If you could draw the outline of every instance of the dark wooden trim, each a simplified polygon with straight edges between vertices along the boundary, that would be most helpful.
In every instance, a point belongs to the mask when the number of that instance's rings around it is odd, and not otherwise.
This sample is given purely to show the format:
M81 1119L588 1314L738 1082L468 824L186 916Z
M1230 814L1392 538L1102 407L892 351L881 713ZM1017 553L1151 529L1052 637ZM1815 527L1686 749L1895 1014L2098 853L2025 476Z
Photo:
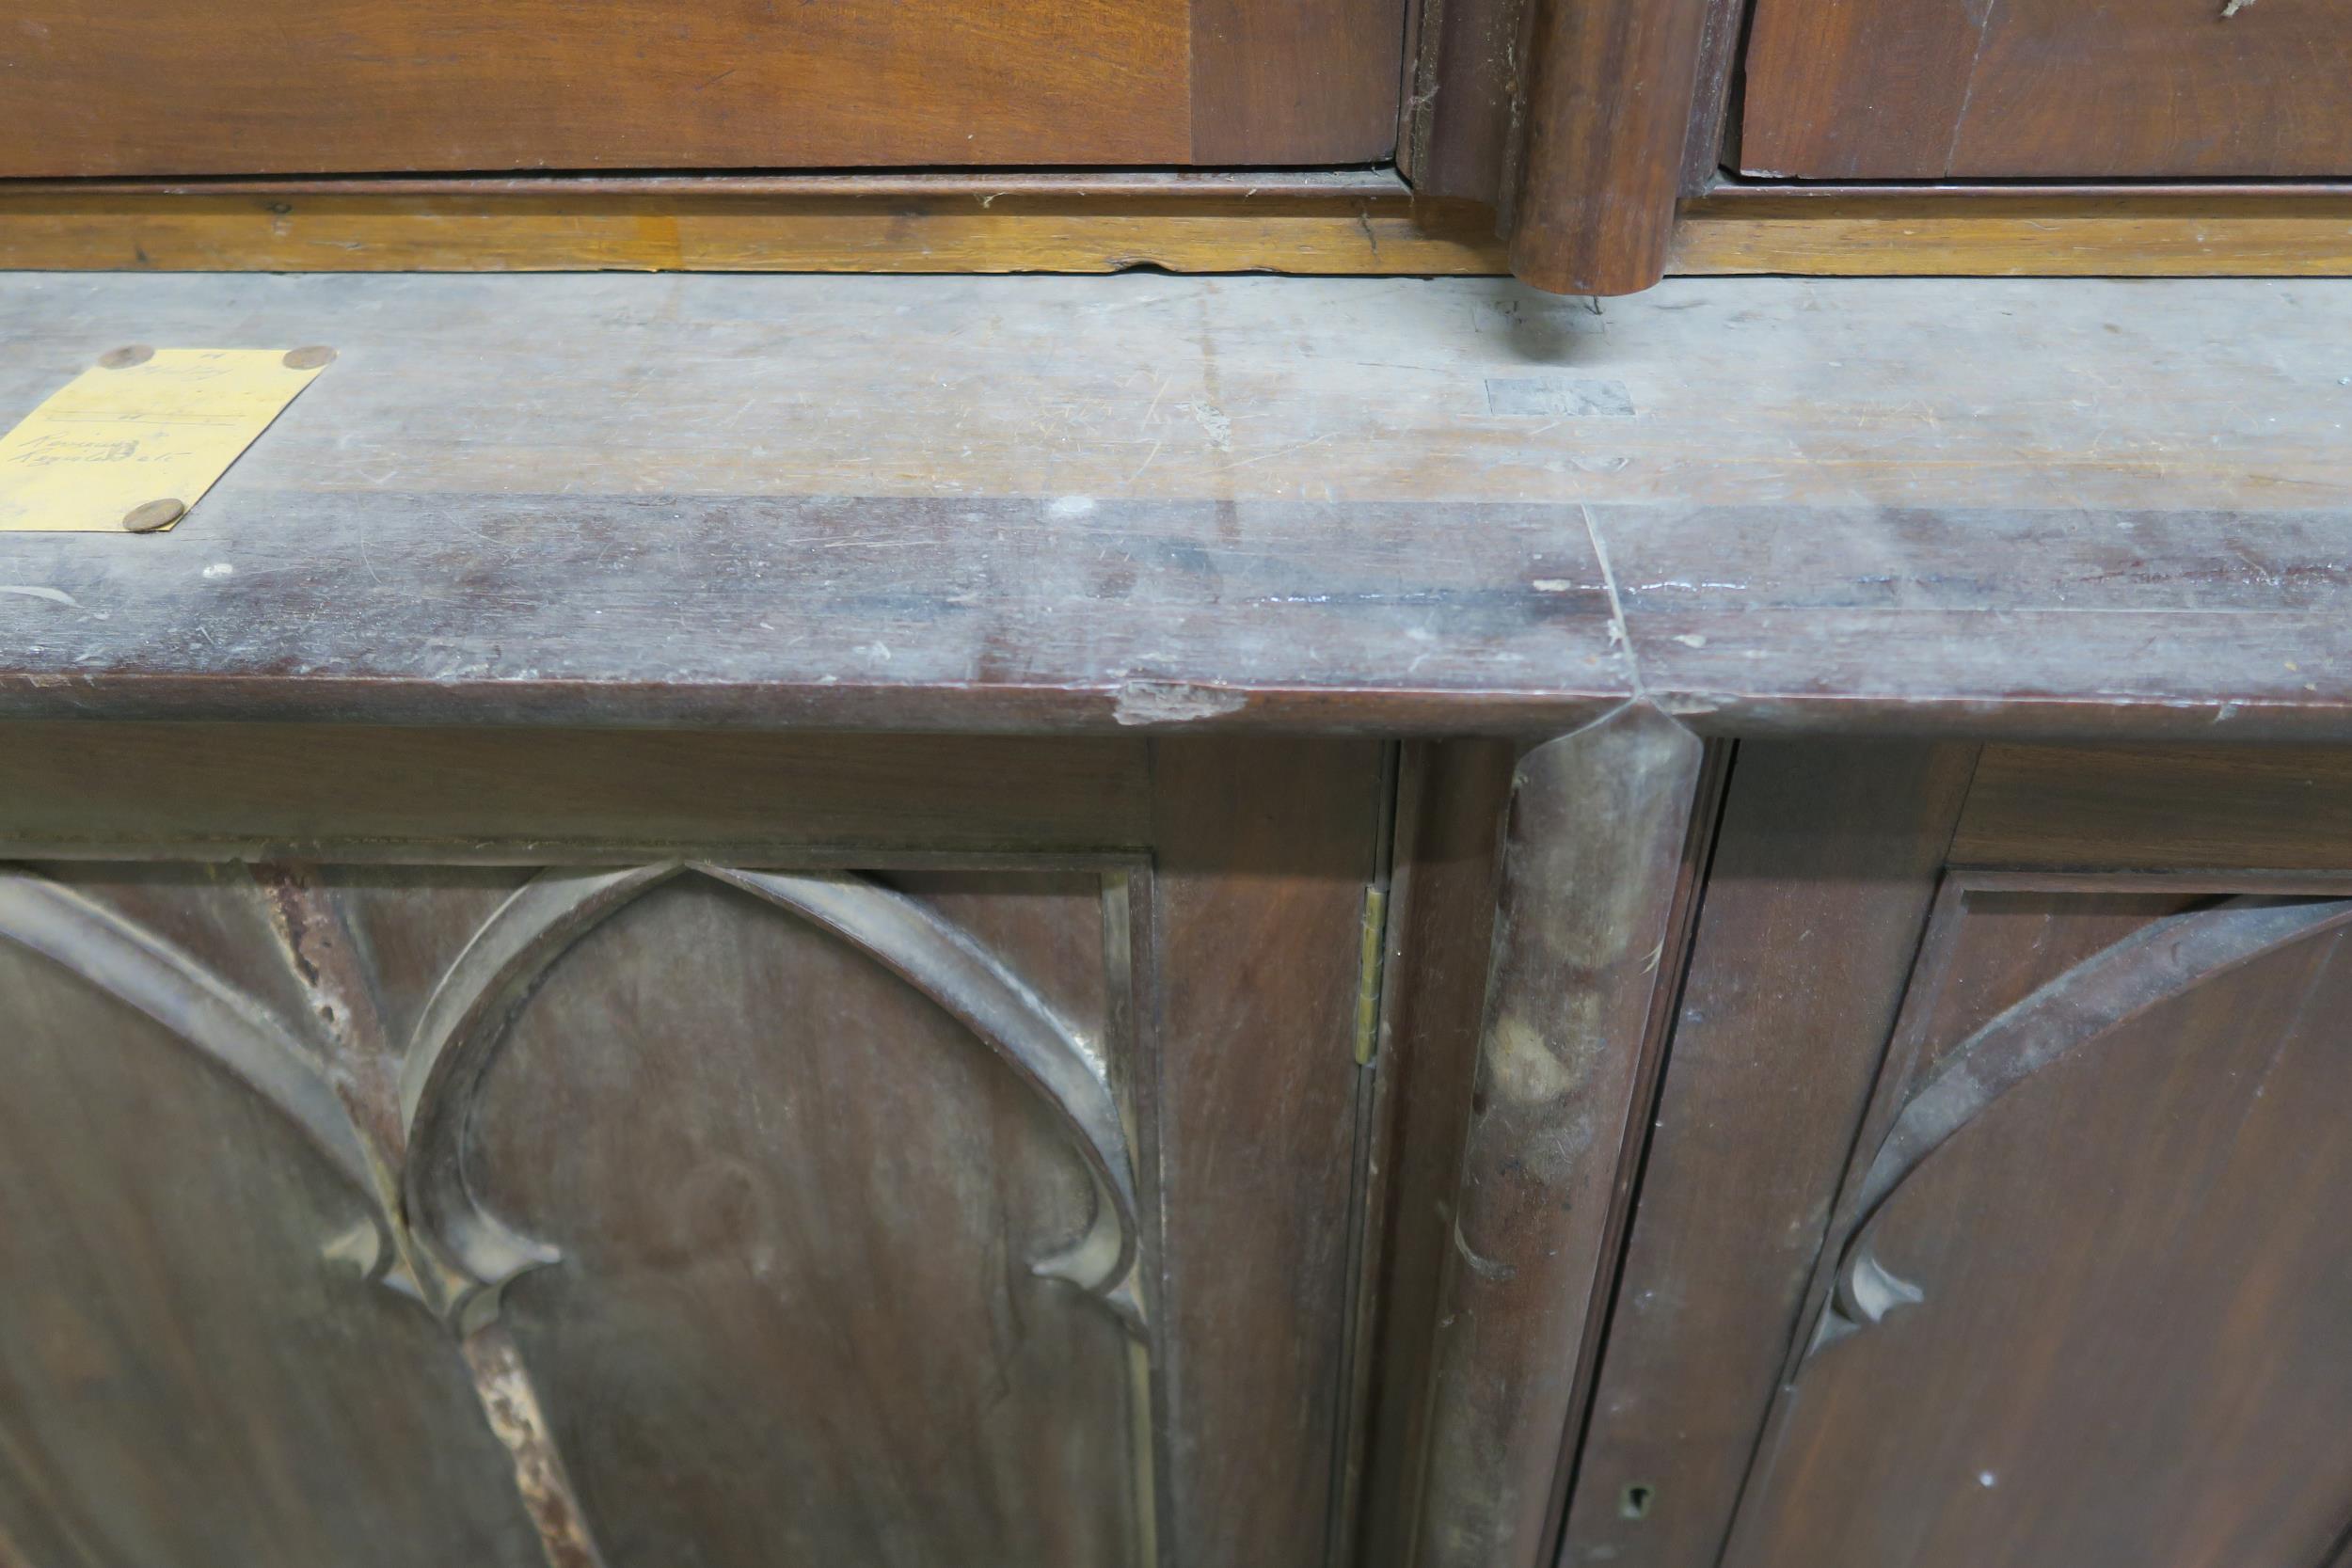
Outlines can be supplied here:
M2163 872L2175 882L2187 872L2342 873L2341 846L2352 837L2352 758L2340 750L2210 745L2156 748L1988 746L1951 856L1960 864L2039 871L2142 869Z
M1578 1377L1570 1403L1571 1418L1544 1539L1549 1544L1560 1542L1575 1484L1576 1464L1591 1418L1593 1400L1620 1288L1642 1171L1648 1152L1672 1039L1686 987L1711 862L1737 745L1722 740L1708 742L1693 797L1666 936L1660 949L1657 969L1666 981L1655 988L1633 1077L1634 1100L1626 1120L1629 1131L1611 1198L1606 1227L1577 1361Z
M1418 192L1430 196L1501 205L1515 155L1517 94L1520 78L1512 62L1526 36L1530 0L1423 0L1412 83L1405 106L1406 140L1401 144L1399 163Z
M457 175L341 174L107 179L0 179L0 198L37 195L314 197L331 195L450 197L475 195L591 198L660 196L717 198L921 198L940 195L984 198L1021 195L1079 197L1096 200L1318 198L1404 194L1407 188L1393 170L1379 166L1263 168L831 170L759 173L594 172Z
M2003 203L2028 200L2193 200L2216 202L2262 198L2335 201L2352 200L2352 181L2326 180L2143 181L2050 181L1877 182L1767 181L1723 174L1692 194L1726 205L1754 202L1774 205L1797 199L1830 203L1852 201L1889 202L1918 199L1963 201L1997 208Z
M1528 1568L1543 1560L1581 1369L1564 1350L1581 1343L1638 1095L1634 1075L1653 1007L1703 753L1702 743L1666 714L1640 702L1524 755L1514 779L1481 1041L1434 1354L1427 1470L1416 1532L1421 1568Z
M1513 273L1537 287L1556 292L1605 295L1638 292L1657 283L1666 271L1710 0L1538 0L1527 55L1532 68L1522 108L1525 144L1515 184L1510 258Z
M136 856L166 841L183 857L332 856L339 859L625 863L681 855L762 865L787 850L796 864L837 863L833 852L854 846L859 865L887 864L892 854L1062 857L1067 864L1147 846L1149 798L1143 741L718 734L679 731L516 731L480 727L397 728L255 722L227 726L184 722L99 724L66 721L0 725L0 853L62 858ZM952 805L942 805L941 778L957 780Z
M1390 908L1391 965L1383 986L1375 1117L1387 1141L1387 1179L1375 1217L1382 1231L1370 1355L1377 1370L1372 1384L1357 1532L1361 1568L1405 1568L1410 1560L1412 1508L1427 1451L1428 1384L1463 1134L1467 1129L1507 800L1518 748L1508 740L1407 743L1397 801L1398 845Z
M1704 195L1725 178L1725 166L1731 158L1730 143L1735 132L1734 109L1740 62L1752 0L1709 0L1700 48L1693 104L1683 153L1681 192L1685 198Z

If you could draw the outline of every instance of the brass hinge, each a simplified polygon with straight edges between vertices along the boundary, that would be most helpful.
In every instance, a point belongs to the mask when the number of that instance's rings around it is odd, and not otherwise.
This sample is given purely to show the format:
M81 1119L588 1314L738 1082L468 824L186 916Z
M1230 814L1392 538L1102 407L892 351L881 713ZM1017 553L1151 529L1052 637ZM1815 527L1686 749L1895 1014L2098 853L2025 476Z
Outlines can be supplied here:
M1354 1031L1354 1060L1359 1067L1371 1065L1376 1051L1386 953L1386 889L1375 885L1365 888L1359 936L1359 971Z

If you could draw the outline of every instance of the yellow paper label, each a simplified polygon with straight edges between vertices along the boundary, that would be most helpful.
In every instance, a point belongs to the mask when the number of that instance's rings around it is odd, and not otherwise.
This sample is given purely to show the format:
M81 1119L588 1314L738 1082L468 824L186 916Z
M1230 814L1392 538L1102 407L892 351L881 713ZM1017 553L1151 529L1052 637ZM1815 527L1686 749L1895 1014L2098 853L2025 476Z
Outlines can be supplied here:
M286 350L156 349L149 359L119 369L92 368L52 395L0 440L0 531L121 531L127 515L149 503L170 500L191 509L245 450L319 372L319 367L294 369L284 364Z

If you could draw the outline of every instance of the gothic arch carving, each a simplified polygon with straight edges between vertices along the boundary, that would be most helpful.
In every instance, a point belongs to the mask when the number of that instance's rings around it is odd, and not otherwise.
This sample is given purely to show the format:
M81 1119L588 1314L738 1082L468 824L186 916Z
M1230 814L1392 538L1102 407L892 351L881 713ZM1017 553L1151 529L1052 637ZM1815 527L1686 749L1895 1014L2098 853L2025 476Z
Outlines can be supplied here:
M2093 1047L2129 1021L2215 978L2303 940L2352 925L2352 899L2287 900L2244 896L2160 920L2071 969L1985 1023L1948 1053L1933 1075L1910 1095L1882 1140L1845 1206L1849 1218L1830 1296L1811 1341L1809 1354L1925 1297L1919 1287L1894 1275L1880 1260L1875 1244L1880 1221L1901 1186L1944 1146L2005 1096L2053 1064Z
M617 870L549 870L532 879L484 924L445 974L420 1017L403 1059L402 1109L408 1155L404 1192L409 1226L448 1275L439 1284L444 1308L463 1325L488 1321L504 1285L524 1271L557 1260L557 1249L510 1227L484 1209L467 1182L465 1145L476 1093L513 1020L542 975L571 945L636 899L681 875L707 877L838 936L945 1010L1005 1062L1059 1119L1089 1169L1095 1196L1089 1227L1073 1244L1032 1264L1037 1273L1068 1280L1104 1301L1133 1331L1140 1326L1141 1303L1136 1286L1137 1236L1133 1164L1105 1065L1008 969L963 932L918 902L860 877L755 871L675 862Z
M0 869L0 937L44 958L149 1017L217 1065L292 1123L375 1211L374 1183L360 1137L327 1076L302 1037L275 1012L164 939L72 889L25 870Z

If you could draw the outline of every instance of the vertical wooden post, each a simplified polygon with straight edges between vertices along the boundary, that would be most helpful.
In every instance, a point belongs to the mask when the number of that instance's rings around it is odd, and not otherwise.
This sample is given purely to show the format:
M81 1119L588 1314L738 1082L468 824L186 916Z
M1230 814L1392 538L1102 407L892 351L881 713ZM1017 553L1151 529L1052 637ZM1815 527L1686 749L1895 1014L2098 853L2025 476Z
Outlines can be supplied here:
M1671 982L1661 960L1703 752L1700 742L1671 717L1642 702L1526 753L1514 778L1475 1084L1433 1362L1428 1456L1418 1526L1416 1568L1530 1568L1546 1560L1546 1538L1578 1376L1578 1359L1636 1087L1636 1067L1656 986Z
M1511 209L1510 261L1515 275L1551 292L1605 295L1639 292L1660 281L1666 265L1695 94L1708 0L1534 0L1527 58L1531 67L1521 108L1523 137Z

